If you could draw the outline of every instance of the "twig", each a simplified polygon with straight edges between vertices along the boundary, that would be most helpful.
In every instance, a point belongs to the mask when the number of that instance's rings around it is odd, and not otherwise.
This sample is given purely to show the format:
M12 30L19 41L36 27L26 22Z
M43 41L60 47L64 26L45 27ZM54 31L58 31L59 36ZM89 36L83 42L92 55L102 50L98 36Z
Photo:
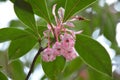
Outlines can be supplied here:
M40 54L45 48L40 47L37 53L34 58L29 71L25 79L26 80L28 80L34 68L35 63L37 59Z

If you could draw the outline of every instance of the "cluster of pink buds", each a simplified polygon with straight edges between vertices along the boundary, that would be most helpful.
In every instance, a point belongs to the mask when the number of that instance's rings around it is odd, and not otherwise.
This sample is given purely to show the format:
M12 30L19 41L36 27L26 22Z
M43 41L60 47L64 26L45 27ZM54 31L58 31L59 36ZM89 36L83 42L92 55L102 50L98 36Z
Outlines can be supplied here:
M58 16L57 18L55 11L56 7L56 3L53 7L52 13L53 13L56 23L56 27L54 24L49 24L47 25L48 29L49 30L44 31L43 35L44 33L44 35L48 40L48 47L43 51L42 56L43 61L49 62L55 60L56 58L56 56L61 56L65 57L66 60L69 61L77 57L77 55L76 51L74 47L75 43L75 36L76 34L80 34L82 31L75 32L75 31L68 29L64 27L66 25L70 27L73 27L74 29L74 24L72 22L76 20L80 20L80 18L82 19L81 17L77 16L73 17L72 19L65 22L63 22L64 13L64 9L62 7L58 9ZM53 43L51 43L50 36L50 32L53 35L56 41Z

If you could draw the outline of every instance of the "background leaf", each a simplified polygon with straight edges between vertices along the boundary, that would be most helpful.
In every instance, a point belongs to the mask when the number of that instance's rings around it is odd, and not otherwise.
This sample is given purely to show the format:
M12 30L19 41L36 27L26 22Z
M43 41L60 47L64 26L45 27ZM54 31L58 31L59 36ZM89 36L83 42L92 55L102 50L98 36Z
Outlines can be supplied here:
M14 80L24 80L26 76L24 72L24 67L21 61L20 60L16 60L14 61L8 65L8 69L10 77Z
M0 42L2 42L10 40L15 40L20 38L25 37L29 35L31 35L25 31L15 28L3 28L1 29L0 30Z
M51 80L57 80L57 76L60 75L65 65L66 60L61 56L59 56L56 58L57 59L52 62L46 62L42 61L42 66L45 73Z
M66 0L65 9L64 22L66 21L77 12L85 8L89 5L95 1L97 0Z
M0 70L2 68L1 64L0 66Z
M30 36L28 36L26 37L12 41L9 47L9 59L12 60L10 59L15 59L20 57L24 55L34 47L37 42L37 41L34 37Z
M112 76L112 67L110 58L107 52L104 47L99 44L99 43L91 38L84 35L77 35L75 47L81 58L88 66L98 71L99 72L103 73L107 75Z
M22 22L32 29L36 31L36 25L34 17L34 15L31 5L23 0L16 0L14 4L14 9L17 16Z
M0 80L8 80L6 76L0 71Z

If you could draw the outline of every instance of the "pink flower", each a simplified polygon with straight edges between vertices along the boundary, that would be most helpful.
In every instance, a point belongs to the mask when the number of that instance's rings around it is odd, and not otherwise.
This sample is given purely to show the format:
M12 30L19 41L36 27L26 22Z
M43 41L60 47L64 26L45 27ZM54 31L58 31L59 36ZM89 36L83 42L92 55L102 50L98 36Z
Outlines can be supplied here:
M69 48L69 50L67 47L66 51L65 49L63 54L62 55L67 59L65 60L70 61L76 58L77 56L76 52L73 47Z
M61 46L61 43L60 42L56 42L53 46L54 54L56 56L58 56L62 54L63 50Z
M55 60L56 57L53 53L53 49L51 48L46 48L43 52L42 57L43 61L48 62Z
M74 47L75 42L73 37L69 34L65 33L64 36L61 36L61 44L63 48L67 48Z
M75 41L76 34L80 34L82 32L81 30L76 32L72 30L68 29L65 27L64 26L66 25L72 28L76 27L75 26L73 23L73 21L80 20L84 20L84 18L79 16L76 16L71 19L66 21L67 22L63 22L64 16L64 10L61 6L58 10L58 14L56 16L56 6L58 4L53 5L52 13L54 17L56 23L55 24L51 23L47 24L47 28L49 29L43 32L44 36L44 37L48 39L48 48L46 48L43 52L42 57L43 61L49 62L55 60L56 58L56 56L60 56L61 55L65 57L67 61L69 61L77 57L76 50L74 49ZM51 34L53 35L56 42L53 45L53 41L51 41L51 37L50 33Z

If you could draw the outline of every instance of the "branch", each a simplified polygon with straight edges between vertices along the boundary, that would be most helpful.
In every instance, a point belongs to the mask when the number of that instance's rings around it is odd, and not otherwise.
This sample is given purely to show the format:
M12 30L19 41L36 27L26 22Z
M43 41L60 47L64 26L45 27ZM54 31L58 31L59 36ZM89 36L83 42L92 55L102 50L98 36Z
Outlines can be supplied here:
M37 53L34 58L29 71L25 79L26 80L28 80L34 68L35 63L37 59L40 54L45 48L40 47Z

